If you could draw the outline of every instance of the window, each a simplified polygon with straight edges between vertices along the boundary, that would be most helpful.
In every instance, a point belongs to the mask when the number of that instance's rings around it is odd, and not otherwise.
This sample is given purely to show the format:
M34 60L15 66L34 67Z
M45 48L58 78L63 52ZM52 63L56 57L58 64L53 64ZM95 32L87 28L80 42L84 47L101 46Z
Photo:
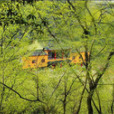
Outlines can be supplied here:
M41 62L44 63L45 61L45 59L42 59Z
M49 51L48 53L48 57L49 59L53 59L55 56L55 52L53 51Z
M36 64L36 60L32 60L33 65L35 62Z

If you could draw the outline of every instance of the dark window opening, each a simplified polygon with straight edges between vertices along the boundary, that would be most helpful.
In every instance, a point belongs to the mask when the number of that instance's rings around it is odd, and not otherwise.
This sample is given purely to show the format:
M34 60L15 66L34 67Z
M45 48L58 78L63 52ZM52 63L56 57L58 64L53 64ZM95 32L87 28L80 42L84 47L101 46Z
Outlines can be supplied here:
M36 63L36 60L32 60L32 63Z
M56 57L55 56L55 53L53 51L52 53L52 58Z
M45 61L45 59L42 59L41 62L44 63Z
M49 53L48 51L48 57L49 59L53 59L55 56L55 52L50 51Z
M70 57L70 51L68 50L54 50L56 51L53 50L51 51L49 51L48 54L48 58L51 59L63 59L65 57L66 58Z

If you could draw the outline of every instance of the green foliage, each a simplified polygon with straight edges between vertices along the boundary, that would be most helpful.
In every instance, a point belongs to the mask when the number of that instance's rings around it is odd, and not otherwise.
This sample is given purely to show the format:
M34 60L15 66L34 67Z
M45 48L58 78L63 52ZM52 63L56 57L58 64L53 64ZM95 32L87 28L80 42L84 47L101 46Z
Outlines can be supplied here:
M73 5L76 9L75 10L70 6L68 2L64 3L60 2L42 1L37 2L32 4L22 4L17 2L13 3L10 2L3 4L0 10L0 113L23 113L27 114L36 113L41 114L45 113L54 114L62 113L67 114L76 113L80 103L80 99L82 98L81 104L80 113L87 113L87 98L90 92L90 87L88 82L92 81L93 85L98 76L98 74L102 74L105 65L106 65L108 56L113 49L114 42L113 39L113 9L107 8L105 6L99 7L92 4L87 4L90 11L90 14L87 8L85 2L80 1L74 2L73 1ZM88 63L87 60L83 61L86 62L82 68L79 64L70 66L67 61L62 64L62 68L60 68L60 64L57 65L55 69L46 67L47 68L27 69L22 69L22 56L30 56L32 50L28 49L29 45L35 40L40 41L46 40L50 40L54 42L52 45L56 48L61 49L68 56L68 52L63 48L67 47L79 53L83 51L87 51L91 54L91 58ZM112 89L113 89L111 85L98 85L93 94L92 98L97 107L100 109L99 98L101 103L102 113L111 113L110 109L113 98ZM113 66L112 66L114 58L107 62L110 63L106 71L103 76L97 84L114 83L113 78ZM93 103L92 103L94 113L98 113ZM83 95L82 92L85 86L86 84L86 88ZM61 55L58 51L58 55L61 56ZM88 70L86 65L85 64L88 64Z

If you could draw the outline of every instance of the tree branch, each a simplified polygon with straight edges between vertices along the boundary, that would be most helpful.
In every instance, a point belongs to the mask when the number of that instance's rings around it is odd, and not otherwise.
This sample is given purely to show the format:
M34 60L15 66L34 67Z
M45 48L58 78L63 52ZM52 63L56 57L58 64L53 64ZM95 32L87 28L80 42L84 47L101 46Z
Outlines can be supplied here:
M54 89L51 95L50 100L56 90L59 86L59 84L60 84L62 79L65 74L65 72L61 77L59 81L58 82L58 83Z
M85 7L87 10L92 19L93 24L95 29L95 34L97 34L97 27L95 23L95 20L91 12L88 7L88 3L87 5L88 1L89 0L86 0L85 3Z
M1 86L2 84L3 86L17 94L21 99L32 102L37 102L38 101L44 104L46 103L42 101L40 99L36 99L34 100L26 98L22 96L21 95L20 93L15 90L11 87L10 87L5 84L1 82L0 81Z
M97 74L98 76L95 81L95 85L94 86L96 87L99 81L105 72L108 67L110 60L114 54L114 52L110 52L107 58L107 61L102 71L102 72Z

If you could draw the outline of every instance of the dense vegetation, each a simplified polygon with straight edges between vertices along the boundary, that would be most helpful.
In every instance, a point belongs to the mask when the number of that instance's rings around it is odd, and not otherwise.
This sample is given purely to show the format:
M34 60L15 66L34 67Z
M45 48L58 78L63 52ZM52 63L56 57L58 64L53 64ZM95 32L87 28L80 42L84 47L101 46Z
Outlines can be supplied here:
M48 0L42 1L34 1L30 3L19 1L11 2L4 2L0 7L0 113L3 114L23 113L28 114L74 114L87 114L103 114L114 113L114 74L113 70L114 54L114 41L113 37L114 35L113 31L114 27L114 18L113 16L114 12L113 8L109 3L96 5L94 2L90 2L89 0L85 1L66 0L66 2ZM36 40L41 43L43 42L48 45L47 41L53 41L53 46L58 47L62 50L65 47L71 48L71 49L79 54L83 62L83 68L78 64L72 66L66 61L61 69L58 64L55 69L52 69L47 67L43 69L39 68L35 69L22 69L23 62L22 64L22 56L29 56L34 49L30 50L28 47ZM85 52L85 62L81 54L82 50Z

